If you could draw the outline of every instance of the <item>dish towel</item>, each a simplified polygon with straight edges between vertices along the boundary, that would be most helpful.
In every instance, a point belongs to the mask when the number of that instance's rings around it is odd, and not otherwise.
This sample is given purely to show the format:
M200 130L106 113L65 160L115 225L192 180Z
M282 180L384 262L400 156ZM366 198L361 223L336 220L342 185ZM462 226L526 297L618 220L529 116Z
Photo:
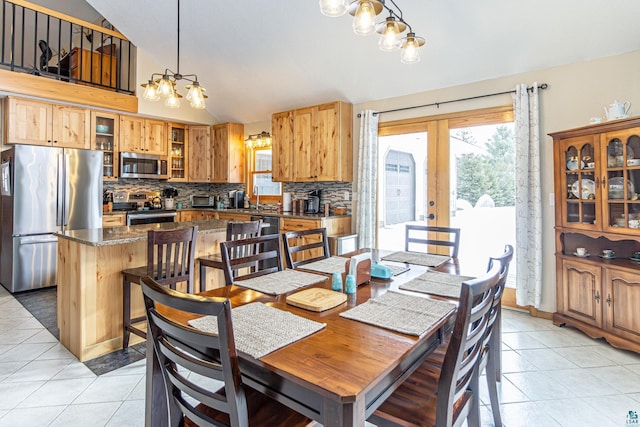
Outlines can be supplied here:
M255 302L231 309L234 337L237 350L247 354L257 359L325 328L326 324L313 321L273 307L257 302ZM214 334L218 334L217 322L215 316L206 316L192 320L187 323L197 329Z
M381 327L410 335L420 336L431 328L450 312L456 309L455 305L449 302L414 296L392 291L389 291L379 297L370 300L347 311L340 313L342 317Z

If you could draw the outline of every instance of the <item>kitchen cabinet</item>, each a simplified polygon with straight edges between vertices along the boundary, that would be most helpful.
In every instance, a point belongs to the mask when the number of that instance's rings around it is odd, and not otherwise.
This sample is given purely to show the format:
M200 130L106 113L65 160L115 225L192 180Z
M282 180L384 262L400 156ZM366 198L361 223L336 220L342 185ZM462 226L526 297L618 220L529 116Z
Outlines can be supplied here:
M167 156L168 152L167 129L166 122L158 120L146 119L139 117L120 115L120 133L119 137L120 145L120 151Z
M197 221L212 220L217 219L217 213L212 211L194 210L184 210L179 212L179 218L176 220L182 222L191 221Z
M189 182L211 182L211 126L189 126L188 133L188 167L187 169Z
M126 226L126 214L103 214L102 221L102 227Z
M334 102L298 109L288 112L277 113L272 116L273 162L273 181L315 182L352 181L352 105L344 102Z
M212 182L219 183L245 183L244 169L245 159L244 125L236 123L224 123L212 126L213 137L212 168Z
M96 150L103 151L103 180L117 180L118 174L118 146L119 124L119 116L116 114L103 112L91 111L91 149Z
M231 221L243 222L250 221L251 219L251 215L249 214L245 214L233 212L216 212L216 217L215 219Z
M170 181L179 182L186 182L188 177L187 170L188 142L188 133L187 126L183 124L173 123L168 124L169 144L170 149L169 170Z
M640 352L640 318L637 314L637 305L640 301L640 262L630 259L634 252L640 251L640 117L602 123L550 134L554 140L556 255L557 306L553 318L554 324L574 326L595 338L603 337L614 346ZM615 259L605 259L599 256L605 248L615 251ZM587 249L587 256L577 256L576 250L579 246Z
M58 105L34 100L12 97L7 97L5 103L5 141L9 144L22 144L85 149L90 148L90 114L88 109L64 105Z

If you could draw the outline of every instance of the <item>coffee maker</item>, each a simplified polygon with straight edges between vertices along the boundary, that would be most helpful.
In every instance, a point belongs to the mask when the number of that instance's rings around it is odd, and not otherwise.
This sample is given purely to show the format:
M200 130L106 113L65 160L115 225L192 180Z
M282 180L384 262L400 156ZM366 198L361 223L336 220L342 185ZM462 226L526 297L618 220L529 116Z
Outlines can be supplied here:
M321 190L314 190L309 193L307 203L306 213L315 214L319 213L320 209L320 204Z

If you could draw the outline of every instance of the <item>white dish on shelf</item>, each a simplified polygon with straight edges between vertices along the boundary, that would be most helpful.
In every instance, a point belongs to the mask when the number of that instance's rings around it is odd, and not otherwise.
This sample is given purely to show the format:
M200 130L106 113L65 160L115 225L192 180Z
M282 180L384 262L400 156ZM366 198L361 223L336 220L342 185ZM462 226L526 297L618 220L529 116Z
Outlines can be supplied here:
M630 257L629 259L636 262L640 262L640 258L638 258Z
M640 159L632 158L634 159L628 159L627 162L627 166L640 166Z
M609 194L609 199L624 199L624 182L622 177L615 177L609 179L609 184L608 188ZM635 192L633 181L627 180L627 199L631 199L631 197Z
M595 182L590 179L582 179L582 188L579 192L579 181L574 182L572 185L571 190L574 196L578 198L585 199L589 199L589 195L592 194L595 196Z
M601 255L597 255L601 258L611 260L611 259L615 259L617 257L613 256L609 256Z
M581 258L585 258L590 257L590 254L588 253L583 254L585 255L581 255L576 252L574 252L573 255Z

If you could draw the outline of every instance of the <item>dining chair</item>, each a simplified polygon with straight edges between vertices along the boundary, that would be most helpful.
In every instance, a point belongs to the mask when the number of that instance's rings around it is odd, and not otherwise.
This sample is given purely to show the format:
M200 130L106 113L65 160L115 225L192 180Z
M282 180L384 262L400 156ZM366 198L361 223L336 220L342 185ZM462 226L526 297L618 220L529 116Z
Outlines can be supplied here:
M298 231L292 231L283 233L283 241L284 251L287 268L292 269L302 265L328 258L330 255L326 228L311 229Z
M271 234L251 238L220 242L221 253L226 285L232 285L236 279L247 279L283 270L282 261L280 239L280 234ZM234 277L233 271L238 271L238 275ZM243 255L234 257L238 253L244 254ZM248 272L242 270L247 268Z
M501 416L497 388L497 383L501 381L501 343L502 329L501 325L502 319L501 301L504 293L510 265L514 253L513 246L507 244L503 253L499 256L489 258L488 272L497 264L500 269L499 283L497 285L492 305L492 310L487 327L487 331L483 340L484 344L479 365L479 374L486 370L486 378L494 425L502 426ZM424 362L437 366L441 366L450 340L450 334L445 339L443 344L436 349ZM475 395L476 399L473 416L479 418L479 396Z
M260 235L262 227L262 219L254 221L240 222L227 222L226 239L228 241L257 237ZM206 267L224 270L224 265L220 254L212 255L198 258L199 264L200 288L201 292L206 290ZM232 254L232 257L237 257L240 253ZM233 275L237 276L237 270L233 270ZM251 248L239 247L247 250Z
M460 238L460 229L458 228L428 226L407 224L405 227L405 251L410 251L410 244L429 245L441 246L451 248L451 253L450 254L453 258L457 258L458 254ZM444 240L438 237L432 237L431 233L448 233L449 240Z
M155 354L158 358L165 388L169 426L219 426L223 425L238 426L258 425L271 426L306 426L310 419L263 394L243 384L235 343L230 300L226 298L208 297L185 294L167 288L150 277L143 277L142 289ZM200 316L215 316L219 334L208 333L177 322L165 316L158 309L158 305ZM203 377L222 382L216 387L206 387L197 379Z
M150 276L161 284L175 289L177 284L186 283L187 293L194 293L194 258L198 225L189 228L173 230L149 230L147 238L147 264L143 266L122 270L123 280L123 350L129 346L130 332L146 339L146 329L135 328L134 324L147 320L144 315L131 319L131 284L139 284L142 277Z
M439 367L429 363L421 363L397 389L393 391L367 420L378 426L397 426L404 425L449 427L462 425L465 419L470 427L475 427L477 419L472 418L472 409L476 402L475 397L478 393L478 370L484 344L485 333L491 316L494 298L499 283L500 267L496 265L482 277L463 282L459 303L452 334L442 363Z

